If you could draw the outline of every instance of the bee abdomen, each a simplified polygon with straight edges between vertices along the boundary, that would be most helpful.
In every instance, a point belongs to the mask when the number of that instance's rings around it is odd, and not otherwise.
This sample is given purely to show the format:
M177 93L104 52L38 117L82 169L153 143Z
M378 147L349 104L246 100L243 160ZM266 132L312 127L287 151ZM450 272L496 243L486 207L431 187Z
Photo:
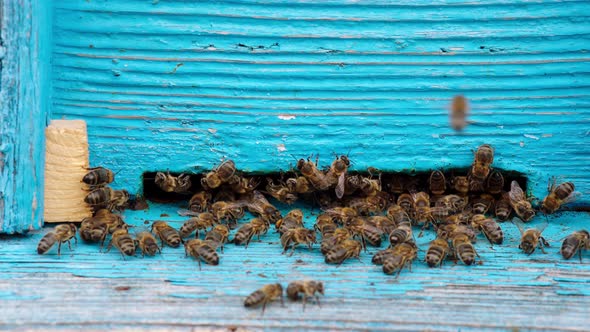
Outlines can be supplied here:
M244 302L244 306L246 307L250 307L255 306L263 302L265 298L265 293L261 290L257 290L247 297Z
M197 218L192 218L188 220L180 227L179 232L181 237L184 238L188 237L188 236L198 228L198 226L197 222L193 219Z
M476 255L475 250L471 243L462 243L457 246L457 249L458 255L460 259L463 263L467 265L471 265L474 263Z
M252 232L252 228L250 224L245 224L247 225L242 226L235 235L233 240L234 244L238 245L243 244L247 241L250 236Z
M37 250L38 254L44 254L49 251L56 241L55 233L51 232L45 235L40 241L38 245Z
M214 249L207 245L206 245L199 247L197 250L198 255L202 258L203 261L210 265L218 265L219 263L219 257L217 253Z
M395 256L390 256L383 261L383 272L386 274L392 274L400 269L403 265L403 260Z
M164 240L168 245L175 248L179 246L181 242L181 240L180 236L175 230L171 229L167 229L162 232L162 235L164 239Z
M431 246L428 250L426 254L426 261L429 267L434 267L440 264L444 258L445 254L445 250L442 248L438 246Z
M119 246L119 250L124 254L128 256L133 256L135 253L135 244L133 240L130 236L121 237L118 241Z
M340 263L344 261L347 257L346 256L346 250L343 248L335 248L337 249L332 249L327 252L325 256L325 262L328 263Z
M300 284L296 282L293 282L288 285L286 292L288 298L294 301L299 299L300 297L299 293L302 292L302 288Z

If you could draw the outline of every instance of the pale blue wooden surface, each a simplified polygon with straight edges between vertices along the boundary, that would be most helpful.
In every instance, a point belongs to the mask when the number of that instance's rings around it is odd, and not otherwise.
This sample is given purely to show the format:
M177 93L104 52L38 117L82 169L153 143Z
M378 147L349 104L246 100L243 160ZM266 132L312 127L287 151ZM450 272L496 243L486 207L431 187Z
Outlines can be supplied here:
M422 330L443 331L532 329L536 330L587 331L590 302L588 283L590 276L590 253L585 251L582 265L576 258L565 262L558 253L561 239L571 231L588 227L590 216L586 213L565 213L552 219L544 234L552 246L546 255L537 250L532 256L525 256L517 247L520 236L515 226L507 223L501 224L506 236L505 243L492 249L481 235L475 245L483 261L483 265L466 266L449 261L441 268L429 268L422 261L433 232L429 230L418 242L421 250L411 272L404 270L398 279L383 274L380 267L371 264L371 256L377 250L371 247L361 255L362 262L351 260L338 267L326 265L317 245L310 251L305 248L298 249L292 257L282 256L277 234L272 232L262 237L261 242L254 241L248 248L228 244L218 266L204 265L200 272L195 261L184 257L183 248L164 248L162 255L150 258L133 257L123 260L119 252L99 253L97 246L79 243L71 253L65 246L60 259L54 251L42 256L36 255L36 244L47 229L22 237L3 237L0 242L2 257L0 264L0 328L24 329L37 327L102 329L107 328L169 328L188 329L193 326L222 327L236 326L248 329L305 330L327 329L336 330ZM300 303L287 302L285 308L274 302L262 318L259 310L248 310L243 307L243 298L265 283L280 282L286 285L290 280L311 278L324 281L326 289L321 308L309 304L304 313ZM137 226L144 225L144 220L165 219L178 228L184 219L174 214L178 206L152 206L149 211L125 212L126 221ZM311 227L315 219L307 210L305 225ZM536 218L531 225L539 225L545 219ZM168 213L171 217L160 217L160 213ZM127 287L131 289L118 291L117 287Z
M232 158L245 171L274 171L288 168L294 158L320 152L322 166L330 163L333 153L349 153L357 170L372 166L387 170L419 169L468 166L472 159L471 150L486 142L497 148L496 166L528 174L533 195L544 196L549 176L558 175L575 182L587 204L590 194L589 116L590 98L590 1L444 1L436 2L344 1L222 1L193 3L184 1L69 1L54 2L53 93L53 118L81 118L88 121L92 165L101 164L119 171L117 184L137 193L142 172L166 169L197 172L212 168L223 157ZM472 124L460 135L448 127L447 107L452 96L462 92L472 101Z

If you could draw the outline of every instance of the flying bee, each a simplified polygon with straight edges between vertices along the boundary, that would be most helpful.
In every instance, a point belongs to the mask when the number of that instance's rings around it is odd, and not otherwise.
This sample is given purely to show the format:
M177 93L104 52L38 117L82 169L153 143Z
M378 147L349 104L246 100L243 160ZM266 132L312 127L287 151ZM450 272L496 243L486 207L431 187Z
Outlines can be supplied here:
M393 221L396 225L398 225L404 222L411 222L409 215L407 214L403 208L398 205L394 203L394 204L390 205L387 210L386 213L386 217Z
M438 266L441 267L445 258L446 258L450 251L450 248L447 240L439 237L437 237L431 242L426 254L425 260L429 267L434 267Z
M335 185L335 191L336 197L340 199L344 196L345 189L345 185L346 173L350 164L350 162L347 156L342 155L340 158L337 157L326 174L326 178L327 178L331 185Z
M256 189L260 183L260 179L256 177L244 177L235 175L230 178L228 183L233 192L240 194L245 194L250 193Z
M210 172L205 175L201 180L202 186L206 189L213 189L217 188L223 184L229 182L232 177L236 172L236 168L235 163L231 160L225 160L218 166Z
M527 199L523 191L519 185L516 181L512 181L511 185L511 189L508 194L510 199L510 203L515 212L517 216L525 222L529 221L536 215L530 203Z
M519 247L525 254L529 255L533 253L537 247L544 253L546 253L543 247L550 247L549 243L546 240L541 234L548 224L544 223L537 228L532 228L524 229L524 225L519 220L513 220L513 222L518 228L521 234L521 239Z
M205 241L214 249L221 246L221 251L223 254L224 244L228 241L229 235L229 228L225 225L216 225L205 235Z
M397 245L392 249L392 254L385 257L383 261L383 272L389 275L397 272L396 278L398 277L404 267L408 266L411 272L411 265L413 261L417 255L417 247L415 243L411 242L405 242Z
M295 178L290 178L286 180L286 185L292 193L302 194L311 193L313 190L312 186L309 181L305 176L299 176Z
M82 182L83 182L90 186L90 188L94 189L98 187L104 186L114 181L115 174L110 170L106 168L102 167L97 167L93 168L88 168L89 172L84 175Z
M233 225L237 220L242 218L245 213L243 208L244 204L239 202L234 202L218 201L211 205L210 211L215 217L218 222L224 221L224 220L228 221Z
M565 238L562 244L560 251L564 259L568 260L572 257L577 253L579 254L580 262L582 262L582 249L590 249L590 233L585 230L581 230L572 233Z
M469 191L470 184L468 178L469 177L463 176L454 176L451 181L453 189L459 194L462 195L466 195Z
M338 244L333 246L325 255L325 262L330 264L337 264L339 267L347 258L356 258L360 260L360 255L362 248L362 244L358 241L352 239L348 239Z
M267 181L266 191L273 197L279 201L283 203L289 204L293 204L298 198L297 194L293 191L285 184L275 184L271 178L268 178Z
M352 197L347 199L346 203L348 207L354 209L360 215L371 215L379 213L385 210L387 205L387 201L380 195L375 196L361 197Z
M348 229L344 228L338 228L331 234L323 235L322 240L320 247L320 250L322 254L326 255L332 248L348 239L352 239L352 234Z
M381 250L375 253L373 257L372 258L372 263L378 265L382 265L385 259L389 256L393 254L394 252L393 248L386 248L388 249Z
M575 200L577 196L575 192L575 185L571 182L566 182L556 186L555 178L552 184L548 188L549 193L543 200L541 206L541 211L546 214L551 214L558 210L562 205L566 204Z
M348 207L337 207L329 209L328 209L323 212L333 218L336 222L340 224L344 224L346 223L358 215L357 211L355 209Z
M446 179L443 173L444 172L438 171L440 170L436 170L431 172L431 174L429 178L429 188L431 193L435 195L443 195L446 190Z
M478 229L482 232L491 244L502 244L504 237L503 232L500 226L491 218L487 218L482 214L477 214L472 217L471 222L473 228Z
M492 170L486 181L486 189L489 194L496 195L501 193L504 187L504 178L501 172L497 170Z
M303 227L303 212L299 209L294 209L289 212L284 218L278 220L275 225L277 231L281 234L285 233L289 229Z
M490 166L493 162L494 156L494 151L492 147L488 144L484 144L479 146L476 152L474 157L474 161L471 168L470 173L473 177L479 180L484 181L488 177L490 170Z
M125 255L130 256L134 256L136 249L134 240L128 232L127 227L118 229L113 232L111 240L107 248L107 253L113 246L117 248L123 257L125 259Z
M496 218L500 221L505 221L509 219L512 212L512 206L510 200L509 194L506 192L502 192L501 198L496 201L495 204L495 214Z
M215 249L216 248L211 247L209 243L205 241L198 239L192 239L184 243L185 249L185 257L191 256L195 258L198 262L199 266L199 270L201 270L201 260L210 265L219 265L219 257Z
M399 244L406 242L414 242L414 239L411 224L408 222L402 222L396 227L394 231L390 233L389 237L390 241L390 247L394 247Z
M381 230L367 222L364 218L360 217L356 217L351 220L345 224L345 228L347 228L356 238L356 236L360 237L363 247L366 251L366 242L374 246L380 247L383 234Z
M328 237L332 235L336 230L337 229L337 225L331 216L327 215L329 214L322 213L316 218L316 222L314 226L314 229L319 232L322 236L323 237Z
M247 207L250 212L258 215L259 217L268 222L274 224L282 217L279 210L274 206L270 204L263 194L258 191L254 191L248 196L247 203Z
M305 310L305 306L307 299L315 297L316 303L320 305L319 297L318 293L324 295L324 286L322 282L311 280L305 280L301 281L296 281L289 283L286 292L287 296L290 300L295 301L302 299L303 305L303 310Z
M184 193L188 191L192 185L189 175L181 174L177 177L173 176L168 172L165 174L161 172L157 172L155 178L155 184L161 189L166 192Z
M61 243L67 242L70 250L71 250L71 246L70 242L73 238L77 245L77 238L75 237L77 229L74 224L61 224L56 226L53 230L44 235L38 244L37 249L37 253L41 255L47 253L53 246L57 241L58 245L57 253L59 257L61 252Z
M146 231L142 231L136 235L136 239L135 242L136 246L140 249L142 253L142 257L146 255L150 256L154 256L157 252L161 252L156 239L151 233Z
M449 115L451 126L454 130L459 131L463 130L467 123L466 118L469 112L469 105L467 100L464 96L460 95L455 95L452 100L449 111Z
M188 205L189 210L193 211L194 212L202 212L206 211L208 207L211 200L211 194L208 192L204 191L200 191L193 195L189 201L189 207Z
M475 262L476 256L479 257L468 235L461 233L457 233L452 237L453 253L456 261L457 258L466 265L471 265Z
M476 197L472 199L471 204L472 208L472 212L475 214L484 214L493 209L494 200L493 196L492 196L488 194L482 194L478 197Z
M312 249L312 245L316 242L316 236L315 231L307 229L302 227L295 228L289 229L281 236L281 244L283 248L283 254L287 252L290 245L291 247L291 251L289 255L290 257L294 253L295 249L298 244L307 244L310 250Z
M95 209L106 208L112 211L114 209L119 210L125 207L126 204L129 199L129 193L125 190L114 190L108 187L101 187L90 192L84 199L87 204L91 206Z
M246 249L254 235L257 235L259 240L261 235L266 234L269 228L269 224L263 220L259 218L253 218L249 223L245 224L241 227L237 231L232 242L237 245L241 244L245 244Z
M262 314L264 314L266 304L276 299L280 299L282 307L284 306L283 295L283 290L282 286L278 283L274 284L269 284L262 287L261 289L257 290L251 294L245 299L244 304L245 307L252 307L262 305Z
M397 223L396 223L391 219L385 216L371 216L366 218L366 223L375 227L381 231L383 233L388 235L397 227Z
M151 231L155 233L159 237L161 241L161 247L165 242L169 246L175 248L179 247L179 246L182 241L179 232L175 229L170 226L167 222L163 221L155 221L151 227Z
M203 212L197 217L193 217L189 219L180 227L179 232L181 238L185 238L189 236L196 230L196 234L195 237L198 238L199 234L199 230L204 230L212 226L217 223L213 214L207 212Z
M331 185L329 180L327 176L318 169L315 163L309 160L300 159L297 164L297 167L301 173L309 182L313 187L319 190L325 190L329 189Z
M437 230L437 236L448 241L461 234L465 235L473 243L476 239L476 234L472 227L462 224L446 224L441 226Z

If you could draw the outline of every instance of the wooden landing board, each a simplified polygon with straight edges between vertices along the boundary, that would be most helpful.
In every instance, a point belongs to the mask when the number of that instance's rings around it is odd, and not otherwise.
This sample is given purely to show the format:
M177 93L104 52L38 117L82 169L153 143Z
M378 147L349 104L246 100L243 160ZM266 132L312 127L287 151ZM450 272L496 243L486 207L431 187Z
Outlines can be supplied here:
M449 262L441 268L429 268L422 262L416 261L411 272L404 270L398 279L382 274L380 267L371 264L372 248L361 256L362 262L349 261L338 267L325 264L317 245L313 251L298 249L292 257L282 256L277 234L271 232L247 249L228 244L218 266L204 265L200 272L195 261L184 257L183 249L164 248L162 255L150 258L132 257L125 260L117 252L99 253L97 246L80 243L70 253L66 245L60 258L53 251L41 257L35 251L37 243L49 227L26 236L1 238L0 287L0 328L69 328L110 329L114 328L191 330L194 326L215 328L238 327L256 330L264 328L280 330L418 330L447 331L532 329L570 331L587 331L590 311L590 253L585 253L582 265L577 259L563 261L558 253L559 242L570 231L588 227L590 216L585 213L564 213L551 221L544 233L553 246L544 254L538 251L527 257L517 248L520 236L515 226L505 223L501 225L506 235L505 244L492 249L480 235L476 245L484 264L468 267ZM319 308L311 303L303 313L301 303L287 302L285 308L274 302L262 317L260 310L248 310L243 307L243 297L266 283L280 282L285 286L290 280L309 278L325 281L326 293ZM146 220L165 219L178 228L184 219L176 215L177 206L152 205L149 211L125 212L126 221L139 227ZM425 250L434 233L428 231L418 242L421 249ZM307 211L306 225L310 227L316 219ZM544 219L536 218L532 224L539 224ZM418 259L423 260L425 252L421 251ZM170 217L159 217L166 212Z

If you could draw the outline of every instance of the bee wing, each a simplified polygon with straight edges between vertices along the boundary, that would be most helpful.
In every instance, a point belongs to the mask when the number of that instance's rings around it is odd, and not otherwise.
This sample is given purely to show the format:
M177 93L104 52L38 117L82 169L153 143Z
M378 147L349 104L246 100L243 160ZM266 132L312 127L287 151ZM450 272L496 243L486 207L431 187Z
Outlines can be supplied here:
M335 191L337 198L341 199L344 195L345 187L345 174L344 172L339 176L337 185L336 186Z
M573 192L567 197L562 201L562 205L564 205L573 202L578 199L582 196L582 193L577 191L576 191L574 192Z
M526 200L526 198L523 191L519 185L517 181L512 181L511 186L511 188L508 194L509 194L510 199L514 202L523 201L521 200Z
M546 221L541 224L537 226L536 225L537 230L541 233L545 230L548 225L548 222Z
M511 221L513 224L517 226L521 234L521 236L524 232L524 223L518 219L513 218Z
M178 210L177 211L178 215L182 216L186 216L197 217L201 214L199 212L195 212L190 210L184 209L180 209Z

